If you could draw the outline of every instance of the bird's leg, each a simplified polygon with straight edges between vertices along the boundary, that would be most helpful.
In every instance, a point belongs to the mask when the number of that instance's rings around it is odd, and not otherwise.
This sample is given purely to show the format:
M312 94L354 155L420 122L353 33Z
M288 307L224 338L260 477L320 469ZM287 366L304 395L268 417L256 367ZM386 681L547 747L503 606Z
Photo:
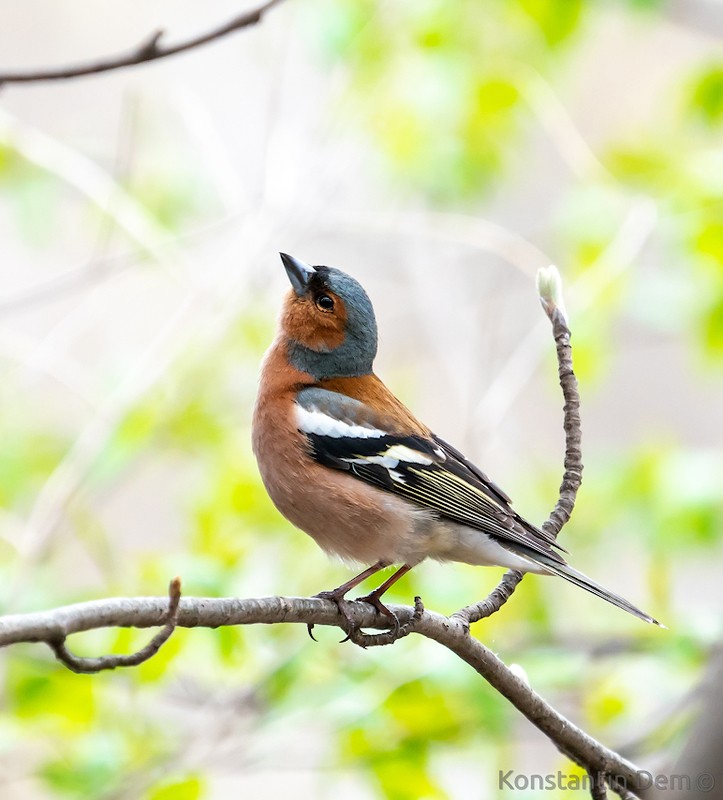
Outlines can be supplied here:
M392 632L397 633L400 627L399 621L396 615L381 602L381 596L395 583L408 572L413 568L410 564L405 564L376 589L368 595L363 597L357 598L357 601L369 603L380 613L386 616L392 620Z
M390 562L381 560L369 567L359 574L335 589L330 591L323 591L315 595L316 598L329 599L335 602L341 599L352 589L361 583L367 578L390 565Z
M356 626L349 614L344 601L345 595L352 589L361 583L367 578L388 566L390 562L380 560L357 575L335 589L330 591L323 591L313 596L317 598L330 600L336 604L339 612L347 624L347 630L351 630ZM310 623L306 627L311 638L315 640L312 633L314 625Z

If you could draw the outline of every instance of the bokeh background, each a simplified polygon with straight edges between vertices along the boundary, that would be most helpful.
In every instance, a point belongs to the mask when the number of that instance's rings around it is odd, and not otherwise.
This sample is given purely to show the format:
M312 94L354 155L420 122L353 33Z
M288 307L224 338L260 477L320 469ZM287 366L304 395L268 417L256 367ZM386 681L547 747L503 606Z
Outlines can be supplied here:
M723 4L709 0L456 0L287 0L254 28L181 56L128 70L61 83L1 87L0 100L0 601L5 614L118 595L161 594L177 573L188 595L306 595L333 587L351 575L276 514L260 483L250 449L250 421L259 363L287 285L277 251L348 270L366 286L377 308L382 340L377 371L435 431L464 450L505 488L525 516L542 522L555 501L562 468L561 402L550 330L535 295L536 268L555 262L563 275L582 396L585 479L573 520L561 535L574 564L668 623L669 631L656 630L558 580L530 576L499 615L476 626L473 634L524 671L535 688L590 733L652 770L670 768L686 740L710 658L721 642L723 527ZM410 637L392 647L363 652L323 629L314 645L301 627L178 631L155 658L136 669L87 677L69 673L40 646L15 646L0 659L0 793L5 800L78 799L370 798L483 800L499 796L498 772L573 771L568 762L466 666L431 642ZM150 0L142 4L3 0L0 70L72 62L129 48L160 27L175 42L238 13L239 3ZM487 594L500 570L424 563L394 589L395 602L421 594L429 608L448 613ZM106 631L75 637L70 645L83 654L130 650L146 641L148 632Z

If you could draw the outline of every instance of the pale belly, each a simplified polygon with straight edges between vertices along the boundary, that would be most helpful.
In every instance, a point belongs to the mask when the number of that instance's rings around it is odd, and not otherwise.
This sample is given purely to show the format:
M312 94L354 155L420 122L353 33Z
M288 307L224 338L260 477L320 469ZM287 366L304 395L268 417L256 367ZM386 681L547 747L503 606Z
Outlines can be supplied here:
M456 561L477 565L494 565L526 571L545 572L541 567L511 552L481 531L441 520L433 514L372 486L362 483L352 476L320 467L324 480L314 480L303 469L295 470L290 464L282 471L262 470L262 477L267 490L276 507L288 520L311 536L322 549L331 554L366 565L381 561L397 564L416 564L427 558L443 561Z

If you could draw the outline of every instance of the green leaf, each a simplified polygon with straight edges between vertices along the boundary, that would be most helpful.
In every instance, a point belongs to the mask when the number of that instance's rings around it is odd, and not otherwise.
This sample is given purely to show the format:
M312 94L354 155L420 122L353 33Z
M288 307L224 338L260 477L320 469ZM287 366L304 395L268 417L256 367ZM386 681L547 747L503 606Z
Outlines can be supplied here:
M497 77L486 77L479 81L474 88L476 108L481 115L487 116L507 111L517 103L520 96L519 91L513 82L501 76Z
M583 8L583 0L518 0L521 7L535 22L548 45L553 46L558 45L567 39L577 30Z
M707 68L695 79L691 92L691 102L693 111L701 121L710 126L718 126L723 118L723 66L716 65Z
M711 302L703 312L702 321L702 337L704 346L707 354L716 359L723 359L723 293L717 297L713 297Z
M6 684L8 702L14 714L23 719L49 725L57 730L76 733L86 729L94 723L96 711L95 694L97 686L93 676L77 675L67 670L58 668L53 662L47 665L37 662L32 666L24 660L13 660L9 663Z
M198 775L190 775L189 777L167 781L167 780L151 789L145 796L145 800L200 800L204 795L205 782Z
M628 707L629 703L624 685L612 678L598 680L594 685L590 686L585 701L586 712L593 725L598 726L606 725L624 715Z
M723 223L716 219L706 221L699 230L695 238L693 243L698 253L708 256L716 260L719 264L723 264Z

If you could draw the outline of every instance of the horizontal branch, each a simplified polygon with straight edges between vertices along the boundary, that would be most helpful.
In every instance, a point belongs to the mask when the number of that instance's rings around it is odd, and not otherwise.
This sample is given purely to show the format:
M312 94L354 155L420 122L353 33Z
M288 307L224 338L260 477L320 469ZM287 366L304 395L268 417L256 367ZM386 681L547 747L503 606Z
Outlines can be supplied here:
M464 621L446 617L434 612L403 606L390 606L402 624L411 626L412 632L426 637L446 647L472 667L495 689L505 697L563 753L592 774L604 773L613 787L619 783L643 798L639 768L598 742L559 713L515 674L490 650L470 635ZM42 612L13 615L0 618L0 647L26 642L43 642L51 646L71 634L98 628L117 627L145 628L169 624L169 599L161 597L118 598L82 603ZM186 628L234 625L292 623L343 627L344 623L334 602L316 598L275 597L255 599L184 597L179 602L175 624ZM350 616L360 627L381 629L388 628L388 619L367 604L356 602L348 605Z
M239 14L223 25L174 45L162 46L161 41L165 31L156 31L130 52L115 55L89 62L73 65L4 73L0 73L0 84L41 82L70 79L114 70L157 60L199 47L259 22L266 12L283 0L269 0L261 5Z

